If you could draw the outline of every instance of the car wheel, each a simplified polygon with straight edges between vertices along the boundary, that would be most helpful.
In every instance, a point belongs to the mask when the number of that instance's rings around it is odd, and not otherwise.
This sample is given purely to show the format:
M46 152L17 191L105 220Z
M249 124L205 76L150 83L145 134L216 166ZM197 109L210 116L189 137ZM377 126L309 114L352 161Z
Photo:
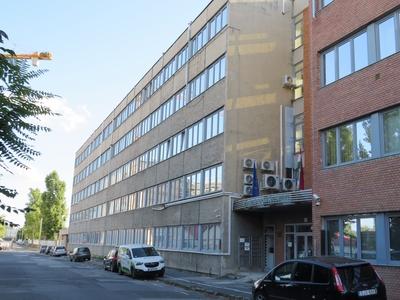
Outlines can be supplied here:
M134 267L132 267L131 270L131 276L132 278L136 278L137 277L137 273Z
M254 296L254 300L267 300L267 299L262 292L256 292Z
M118 272L121 276L123 273L122 268L120 264L118 266Z
M105 263L103 263L104 267L104 270L107 270L107 267Z
M113 272L117 272L118 270L116 263L112 263L111 266L111 271Z
M158 275L159 277L163 277L165 273L165 270L163 270L159 272Z

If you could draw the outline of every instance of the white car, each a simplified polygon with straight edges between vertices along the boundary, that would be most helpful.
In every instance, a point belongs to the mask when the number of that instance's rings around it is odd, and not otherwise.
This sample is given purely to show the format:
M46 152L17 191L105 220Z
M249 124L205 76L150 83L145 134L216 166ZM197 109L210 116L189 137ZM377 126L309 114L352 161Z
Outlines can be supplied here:
M4 240L0 238L0 250L5 250L9 248L10 248L10 242L6 241L4 241Z
M54 256L66 256L67 254L66 248L63 246L57 246L52 250L51 255Z
M125 273L131 275L132 277L136 277L139 275L146 275L144 274L163 276L165 272L165 264L164 260L155 249L151 246L143 244L132 244L130 245L121 245L118 250L118 256L117 260L118 272L121 274Z

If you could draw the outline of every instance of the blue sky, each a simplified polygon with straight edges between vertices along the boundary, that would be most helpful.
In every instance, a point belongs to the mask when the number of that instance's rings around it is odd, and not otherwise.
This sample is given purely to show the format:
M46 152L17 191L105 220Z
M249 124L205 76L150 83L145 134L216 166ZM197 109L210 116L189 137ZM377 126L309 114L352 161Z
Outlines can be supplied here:
M13 169L15 175L5 174L0 179L0 184L17 188L19 195L14 200L1 199L5 203L22 209L28 200L29 187L44 189L44 177L55 169L67 184L66 200L69 207L71 194L75 153L92 132L133 87L185 29L189 23L206 7L210 0L121 0L107 1L103 0L63 1L37 0L33 1L14 0L2 3L2 13L0 28L8 34L10 40L4 45L17 53L48 52L53 53L53 61L40 61L39 68L50 71L32 83L32 87L59 95L61 97L51 101L50 106L64 116L53 118L47 118L41 121L53 129L51 133L39 135L34 145L43 154L28 165L32 168L28 171ZM7 219L23 225L24 220L23 216L0 211Z

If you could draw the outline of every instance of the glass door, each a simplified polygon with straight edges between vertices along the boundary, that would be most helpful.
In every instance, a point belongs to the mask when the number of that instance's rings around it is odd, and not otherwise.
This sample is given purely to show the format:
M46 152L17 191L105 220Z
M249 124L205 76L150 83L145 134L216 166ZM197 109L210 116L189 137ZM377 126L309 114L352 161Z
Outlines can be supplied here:
M296 234L295 237L295 258L301 258L309 256L312 256L313 253L312 248L312 235L306 234Z

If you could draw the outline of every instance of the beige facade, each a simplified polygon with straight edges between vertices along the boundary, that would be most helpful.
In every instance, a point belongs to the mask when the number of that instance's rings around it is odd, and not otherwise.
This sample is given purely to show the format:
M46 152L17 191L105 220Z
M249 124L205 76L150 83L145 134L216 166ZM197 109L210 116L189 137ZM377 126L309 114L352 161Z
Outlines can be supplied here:
M243 158L252 158L258 160L279 160L281 156L281 107L292 107L293 90L281 88L284 74L292 74L293 63L299 60L301 50L293 50L293 16L302 10L288 1L282 8L282 1L214 0L209 4L135 86L77 152L69 233L69 248L86 243L95 254L103 255L114 245L136 242L152 243L162 252L168 266L209 273L220 274L237 271L239 267L239 237L256 232L262 237L264 224L262 215L258 218L237 214L232 210L233 200L243 197ZM186 48L189 54L186 63L180 55ZM295 109L299 115L302 111L300 99ZM200 32L206 35L196 39ZM169 67L172 59L175 67Z

